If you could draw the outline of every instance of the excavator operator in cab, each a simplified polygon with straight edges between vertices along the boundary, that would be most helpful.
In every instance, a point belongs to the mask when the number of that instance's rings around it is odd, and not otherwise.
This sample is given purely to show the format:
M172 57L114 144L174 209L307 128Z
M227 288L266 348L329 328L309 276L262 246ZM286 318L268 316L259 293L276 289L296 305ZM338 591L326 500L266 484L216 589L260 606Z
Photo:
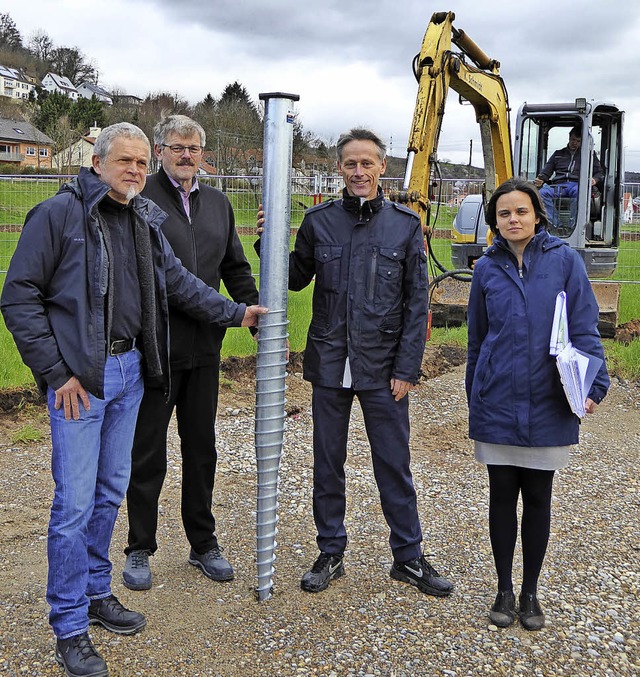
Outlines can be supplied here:
M581 145L582 133L580 125L575 125L570 131L567 146L553 153L544 167L533 182L540 190L550 224L557 224L558 219L557 206L560 198L567 197L571 199L571 221L575 224L581 161L580 149ZM591 185L596 186L604 177L599 161L594 151L593 156L593 170Z

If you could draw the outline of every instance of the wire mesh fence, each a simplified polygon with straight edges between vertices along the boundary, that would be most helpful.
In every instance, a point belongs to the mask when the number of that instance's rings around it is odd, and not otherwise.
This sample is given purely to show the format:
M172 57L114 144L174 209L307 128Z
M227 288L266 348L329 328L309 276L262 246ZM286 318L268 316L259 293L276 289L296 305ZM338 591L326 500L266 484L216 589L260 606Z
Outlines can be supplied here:
M29 210L44 200L56 194L62 185L73 177L68 175L40 176L0 175L0 275L6 272L23 224ZM253 269L258 272L260 266L252 246L255 236L256 213L261 200L262 179L258 176L218 176L209 175L198 177L200 181L217 188L227 195L233 207L238 231ZM464 196L482 193L482 181L461 178L457 179L443 179L432 186L430 198L432 202L431 224L433 229L432 245L438 259L446 266L450 264L450 232L453 221ZM624 186L621 231L618 264L615 279L624 282L640 282L640 183L629 183ZM300 224L307 208L322 201L340 197L343 185L341 176L293 176L291 190L291 218L292 236ZM402 179L382 177L381 182L386 194L402 189Z
M622 281L635 282L640 282L640 183L627 183L624 187L622 199L622 209L623 217L620 229L619 258L615 278Z

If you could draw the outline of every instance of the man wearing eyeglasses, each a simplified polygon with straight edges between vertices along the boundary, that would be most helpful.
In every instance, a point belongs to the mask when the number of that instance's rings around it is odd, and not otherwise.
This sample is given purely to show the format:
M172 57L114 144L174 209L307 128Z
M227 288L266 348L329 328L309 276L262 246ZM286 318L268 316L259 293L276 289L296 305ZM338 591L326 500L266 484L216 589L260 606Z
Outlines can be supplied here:
M216 524L211 508L217 457L214 426L217 409L221 344L225 333L176 310L170 316L171 391L168 401L161 389L147 388L139 412L132 454L132 471L127 496L129 531L123 580L130 590L150 589L153 581L148 557L157 551L158 503L167 467L167 431L172 412L176 411L182 458L182 521L191 549L187 560L214 581L230 581L234 575L233 567L222 554L216 535ZM199 182L196 177L206 141L204 129L195 121L184 115L171 115L162 119L154 128L154 153L162 164L157 173L147 179L144 195L160 206L169 215L162 225L163 232L183 265L217 291L223 281L231 298L252 304L259 302L256 285L235 228L233 210L227 198L219 191Z

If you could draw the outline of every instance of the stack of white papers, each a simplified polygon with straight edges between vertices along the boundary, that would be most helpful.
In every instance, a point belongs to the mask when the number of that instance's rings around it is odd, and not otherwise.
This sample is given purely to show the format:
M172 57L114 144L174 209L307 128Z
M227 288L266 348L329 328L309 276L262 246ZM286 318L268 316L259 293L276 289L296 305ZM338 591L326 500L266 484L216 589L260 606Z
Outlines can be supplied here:
M590 355L578 350L570 343L569 336L566 303L566 292L562 291L557 295L555 312L550 340L550 354L556 356L556 363L566 397L573 413L581 419L586 415L585 403L594 380L602 364L602 360L598 357Z
M556 363L567 399L574 414L581 418L585 417L585 403L589 392L602 363L601 359L578 350L569 342L565 347L556 357Z

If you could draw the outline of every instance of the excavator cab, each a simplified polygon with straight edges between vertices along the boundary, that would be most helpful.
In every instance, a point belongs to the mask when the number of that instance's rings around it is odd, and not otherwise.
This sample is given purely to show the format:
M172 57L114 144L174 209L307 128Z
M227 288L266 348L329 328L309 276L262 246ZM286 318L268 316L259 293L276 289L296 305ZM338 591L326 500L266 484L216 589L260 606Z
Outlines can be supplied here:
M566 181L566 175L551 176L540 190L547 212L549 232L563 239L583 257L590 278L608 278L615 272L617 260L623 175L622 158L623 154L622 131L624 113L613 104L577 98L574 103L544 104L522 104L516 122L514 153L514 174L533 182L538 177L555 150L566 148L570 130L577 127L581 132L578 181ZM598 161L600 170L595 172L594 165Z
M581 131L579 180L567 189L553 178L541 189L549 221L548 231L563 239L582 256L590 279L607 279L616 271L619 241L619 228L622 220L623 154L622 132L624 113L611 103L577 99L572 103L546 104L523 104L517 114L513 162L514 174L533 182L543 169L554 151L566 147L570 130L577 125ZM471 267L486 247L488 228L484 220L484 201L478 196L470 196L464 200L453 224L452 262L455 268ZM598 159L602 175L597 177L596 186L590 181L594 175L594 152Z

